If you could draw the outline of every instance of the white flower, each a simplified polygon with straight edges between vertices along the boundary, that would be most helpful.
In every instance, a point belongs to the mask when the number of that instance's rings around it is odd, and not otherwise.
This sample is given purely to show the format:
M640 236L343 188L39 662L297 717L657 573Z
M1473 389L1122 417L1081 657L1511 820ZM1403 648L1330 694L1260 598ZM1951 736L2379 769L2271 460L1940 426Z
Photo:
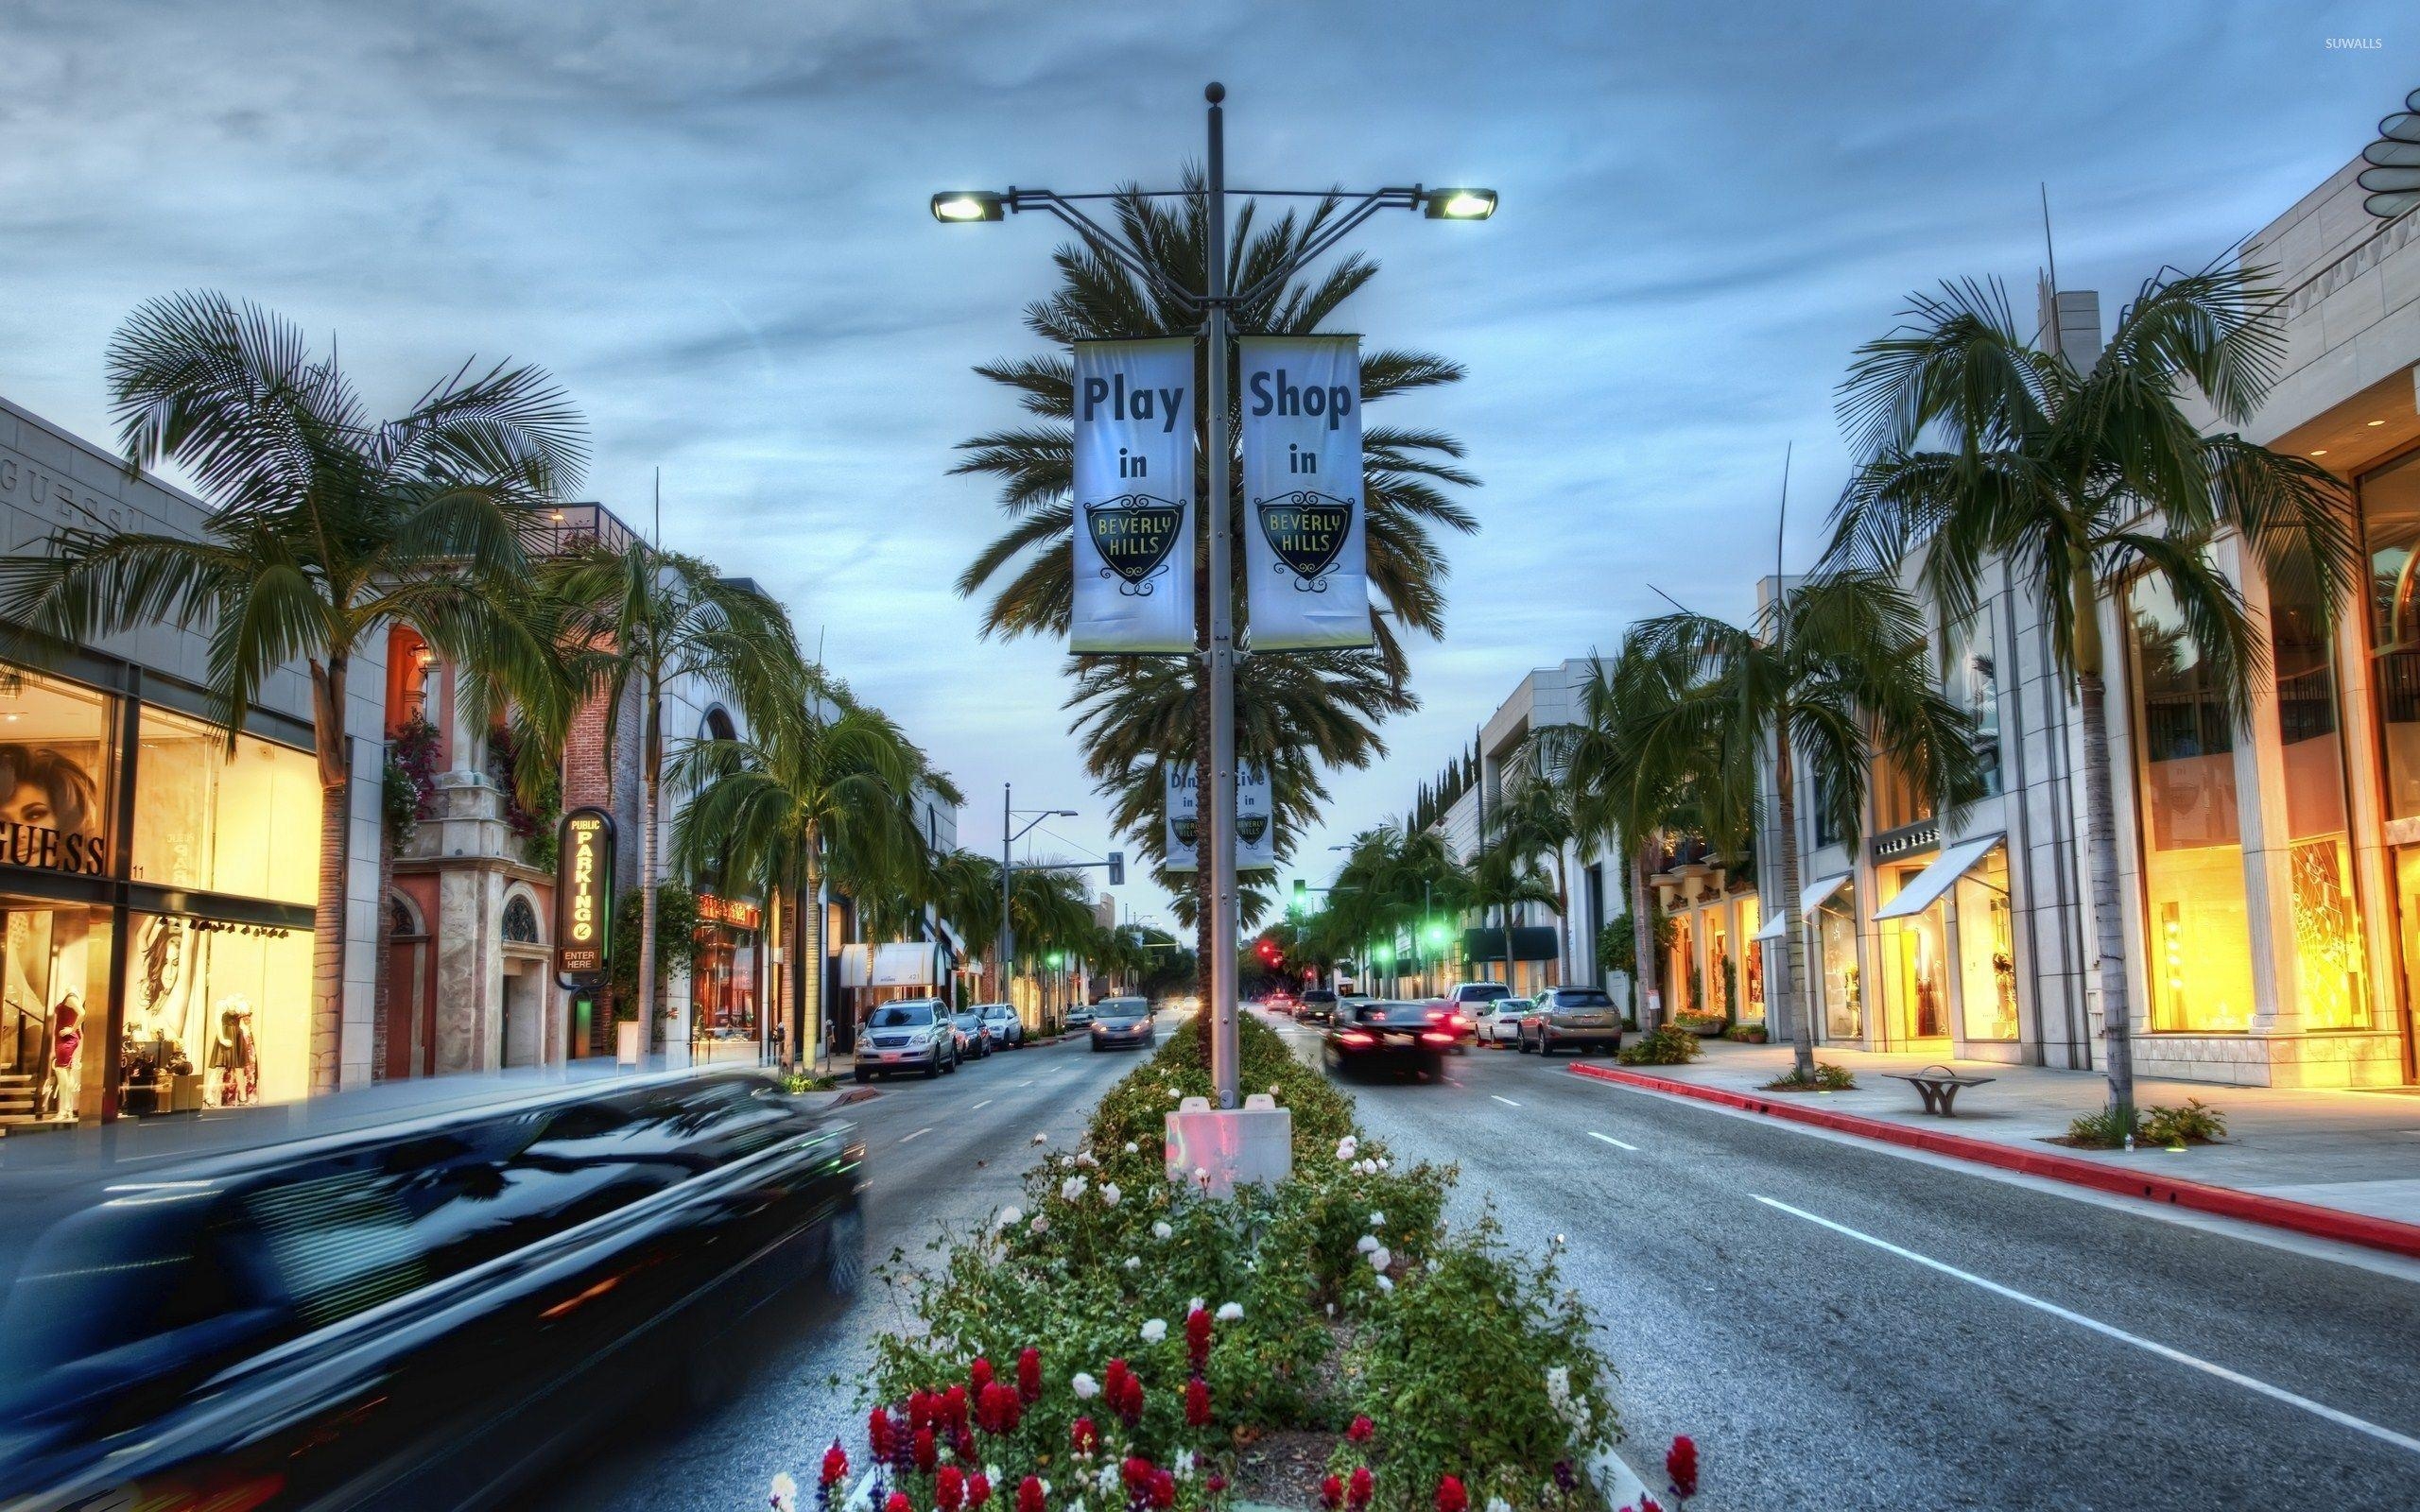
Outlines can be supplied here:
M1098 1162L1088 1151L1080 1151L1075 1157L1075 1163L1081 1166L1090 1167L1097 1167Z
M1197 1165L1193 1173L1195 1181L1207 1183L1209 1179L1209 1174L1204 1166Z
M1127 1154L1133 1154L1138 1152L1138 1144L1134 1141L1130 1141L1125 1143L1124 1149Z
M1280 1090L1277 1086L1272 1084L1268 1090L1268 1094L1274 1099L1280 1095Z
M1154 1318L1147 1321L1141 1328L1141 1337L1146 1344L1156 1345L1162 1342L1167 1337L1167 1326L1164 1319Z
M1373 1211L1369 1217L1370 1226L1374 1230L1384 1228L1386 1221L1385 1214L1381 1211Z
M1244 1316L1243 1309L1239 1303L1230 1301L1220 1305L1216 1314L1216 1319L1222 1323L1238 1321Z
M1037 1214L1032 1219L1028 1227L1030 1232L1038 1235L1046 1233L1049 1228L1048 1221L1045 1215Z
M1139 1270L1140 1263L1139 1257L1130 1256L1123 1263L1124 1268L1131 1272Z
M1426 1262L1426 1269L1433 1275L1442 1271L1442 1263L1437 1259L1432 1257Z
M1357 1138L1349 1134L1340 1139L1337 1146L1336 1158L1340 1160L1351 1160L1356 1157L1358 1148Z
M1036 1132L1032 1138L1031 1143L1038 1146L1047 1143L1047 1137L1046 1132Z
M1380 1245L1369 1252L1370 1261L1374 1268L1383 1271L1391 1267L1392 1258L1391 1250L1386 1246Z
M1101 1198L1104 1204L1110 1207L1115 1207L1120 1201L1122 1194L1121 1190L1115 1182L1103 1184L1099 1190Z
M1356 1247L1358 1252L1366 1255L1371 1254L1380 1247L1379 1242L1374 1235L1365 1233L1357 1242Z
M769 1504L777 1512L793 1512L797 1486L794 1478L786 1472L778 1472L771 1478L769 1500Z
M1023 1214L1018 1208L1011 1206L1002 1211L998 1218L998 1226L1004 1228L1011 1228L1021 1221Z
M1172 1237L1173 1229L1171 1226L1164 1220L1158 1220L1153 1223L1151 1230L1155 1238L1163 1241Z
M1177 1453L1173 1468L1176 1478L1180 1480L1190 1480L1194 1473L1196 1461L1193 1452L1189 1449L1180 1449Z
M1373 1160L1374 1170L1382 1171L1389 1169L1391 1163L1386 1158L1378 1158Z
M1117 1489L1122 1472L1122 1465L1114 1455L1109 1462L1103 1465L1096 1477L1096 1485L1104 1495Z
M1491 1497L1485 1504L1482 1512L1512 1512L1510 1503L1500 1497Z
M1078 1400L1091 1400L1098 1393L1098 1386L1097 1380L1086 1372L1079 1371L1071 1378L1071 1387Z
M1333 1302L1328 1302L1325 1307L1326 1314L1331 1318L1335 1316L1336 1311L1336 1304Z
M982 1468L987 1480L996 1485L1001 1481L1002 1477L1000 1468L995 1464L988 1463Z
M1073 1177L1063 1182L1060 1190L1063 1200L1073 1203L1084 1193L1088 1183L1083 1177Z
M1190 1299L1187 1310L1188 1314L1204 1311L1206 1306L1205 1299L1198 1296Z
M1376 1277L1377 1284L1381 1292L1391 1294L1395 1288L1393 1280L1383 1273Z

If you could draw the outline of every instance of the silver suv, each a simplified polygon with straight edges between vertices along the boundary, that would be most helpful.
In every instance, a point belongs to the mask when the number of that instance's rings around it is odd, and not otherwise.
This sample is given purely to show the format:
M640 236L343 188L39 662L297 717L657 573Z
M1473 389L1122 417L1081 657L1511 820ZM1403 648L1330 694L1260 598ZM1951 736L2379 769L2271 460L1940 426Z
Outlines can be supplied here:
M860 1083L870 1082L876 1074L892 1075L912 1071L930 1080L944 1071L955 1073L959 1064L955 1028L948 1008L938 999L904 999L876 1005L869 1014L860 1030L854 1054L854 1078Z
M1584 1055L1589 1049L1618 1050L1623 1033L1621 1013L1601 987L1567 986L1542 990L1519 1023L1517 1044L1519 1051L1550 1055L1562 1049Z

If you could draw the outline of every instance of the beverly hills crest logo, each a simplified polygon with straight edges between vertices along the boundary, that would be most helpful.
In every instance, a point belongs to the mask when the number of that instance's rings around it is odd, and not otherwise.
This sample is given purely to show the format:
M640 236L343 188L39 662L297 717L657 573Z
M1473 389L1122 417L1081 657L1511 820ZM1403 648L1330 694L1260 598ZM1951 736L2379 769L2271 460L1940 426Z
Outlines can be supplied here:
M1326 593L1329 577L1348 539L1353 521L1354 501L1308 490L1294 490L1253 502L1260 528L1276 559L1272 570L1292 577L1298 592Z
M1184 516L1183 507L1174 501L1137 490L1082 506L1087 533L1104 565L1100 576L1119 578L1118 592L1125 596L1147 596L1154 593L1153 579L1166 571L1166 564L1177 541Z

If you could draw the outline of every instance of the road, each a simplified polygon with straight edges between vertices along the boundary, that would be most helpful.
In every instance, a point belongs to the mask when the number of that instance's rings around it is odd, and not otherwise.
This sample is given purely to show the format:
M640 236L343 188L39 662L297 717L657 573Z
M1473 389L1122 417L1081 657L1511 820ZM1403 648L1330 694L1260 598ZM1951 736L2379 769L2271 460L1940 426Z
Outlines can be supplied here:
M1460 1215L1492 1201L1512 1245L1535 1254L1562 1236L1564 1276L1591 1300L1618 1372L1628 1460L1651 1470L1674 1432L1698 1438L1709 1508L2193 1508L2298 1505L2399 1510L2420 1506L2420 1284L2389 1274L1905 1158L1574 1075L1565 1061L1484 1049L1449 1061L1444 1084L1355 1085L1362 1125L1403 1156L1461 1164ZM1281 1023L1307 1057L1315 1037Z
M823 1449L838 1435L862 1458L856 1384L871 1366L874 1338L899 1324L886 1288L873 1280L853 1305L826 1320L790 1323L802 1331L796 1340L780 1340L732 1386L721 1406L692 1417L677 1412L669 1390L664 1418L636 1420L612 1441L559 1473L517 1504L585 1512L742 1512L762 1507L771 1475L785 1469L810 1486ZM897 1247L915 1253L941 1229L961 1228L1017 1199L1038 1131L1063 1148L1079 1139L1100 1094L1138 1061L1134 1054L1094 1054L1080 1040L996 1055L929 1082L911 1079L880 1083L878 1096L846 1108L868 1145L867 1255L877 1263Z

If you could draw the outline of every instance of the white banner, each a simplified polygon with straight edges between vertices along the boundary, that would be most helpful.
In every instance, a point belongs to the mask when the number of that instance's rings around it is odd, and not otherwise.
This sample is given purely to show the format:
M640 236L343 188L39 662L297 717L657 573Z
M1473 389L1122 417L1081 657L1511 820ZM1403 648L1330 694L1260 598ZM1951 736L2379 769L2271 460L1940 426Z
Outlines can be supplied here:
M1198 848L1200 826L1198 766L1196 763L1163 762L1166 868L1172 872L1191 872L1199 869Z
M1236 835L1236 866L1238 872L1270 870L1276 867L1274 822L1271 785L1267 768L1246 765L1238 768L1238 784L1235 806Z
M1073 608L1070 650L1080 653L1188 653L1194 649L1194 341L1189 337L1078 343L1074 352L1073 502Z
M1198 766L1192 763L1163 762L1166 868L1172 872L1190 872L1200 869L1200 840L1206 821L1199 803ZM1276 865L1272 788L1266 767L1241 766L1235 808L1236 832L1236 865L1238 871L1271 870Z
M1357 335L1266 336L1239 338L1242 471L1251 649L1255 652L1367 646L1374 644L1367 582Z

